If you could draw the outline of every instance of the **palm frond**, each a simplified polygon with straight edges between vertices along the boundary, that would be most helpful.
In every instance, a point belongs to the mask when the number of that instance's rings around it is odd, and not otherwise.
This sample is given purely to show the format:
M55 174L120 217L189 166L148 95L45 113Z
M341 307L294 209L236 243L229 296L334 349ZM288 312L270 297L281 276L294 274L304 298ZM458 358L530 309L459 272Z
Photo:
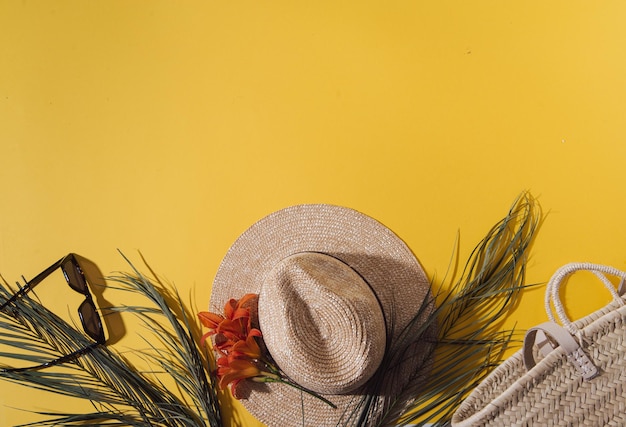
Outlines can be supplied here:
M501 362L505 351L515 338L515 331L501 331L502 321L516 303L521 291L526 287L525 276L528 253L540 220L539 206L529 193L523 193L515 201L505 217L494 226L472 251L458 279L451 277L448 286L445 278L431 301L424 301L418 314L403 332L395 350L389 353L383 363L387 366L404 363L418 352L423 354L401 393L383 412L375 425L445 425L463 399L473 388ZM355 425L372 425L371 415L376 411L364 404L362 423ZM433 312L428 312L430 304L437 301ZM427 364L433 354L435 362L431 367ZM424 373L429 371L427 379Z
M157 364L168 379L176 384L174 391L151 370L144 372L140 371L124 357L107 346L100 346L91 352L58 367L20 372L0 371L0 379L67 396L85 399L91 402L94 411L83 413L40 413L46 419L24 425L34 426L73 425L113 426L218 427L222 425L215 387L208 373L208 353L200 348L196 339L197 328L179 295L159 280L153 281L140 273L128 260L134 274L121 274L110 279L119 291L137 293L150 303L144 306L114 307L109 310L138 316L149 333L143 336L150 348L142 355ZM77 329L27 295L0 313L0 344L4 350L2 356L31 364L39 364L87 346L92 342ZM0 287L0 300L8 299L14 290L5 282Z

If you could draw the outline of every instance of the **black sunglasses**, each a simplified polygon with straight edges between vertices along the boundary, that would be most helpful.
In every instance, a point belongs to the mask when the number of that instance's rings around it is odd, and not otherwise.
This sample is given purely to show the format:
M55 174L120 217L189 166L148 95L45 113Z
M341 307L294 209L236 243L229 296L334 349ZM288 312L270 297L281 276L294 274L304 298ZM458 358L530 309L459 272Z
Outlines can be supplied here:
M83 271L79 264L75 254L71 253L58 261L39 274L34 278L26 283L9 299L0 306L0 312L30 291L38 284L58 268L61 268L67 282L72 289L85 296L85 300L79 305L78 312L84 330L87 335L96 342L83 348L48 362L38 365L29 367L0 369L0 372L19 372L29 370L36 370L64 363L73 359L81 356L90 352L98 346L106 343L102 322L98 313L87 284L87 280Z

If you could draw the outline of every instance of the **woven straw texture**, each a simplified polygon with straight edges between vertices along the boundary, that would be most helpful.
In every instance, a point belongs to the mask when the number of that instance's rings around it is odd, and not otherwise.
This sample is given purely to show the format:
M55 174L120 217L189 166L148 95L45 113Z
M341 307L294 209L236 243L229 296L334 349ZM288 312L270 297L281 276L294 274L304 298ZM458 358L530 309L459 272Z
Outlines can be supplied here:
M571 324L577 332L576 341L582 340L581 348L599 369L599 375L590 380L585 380L560 346L554 349L531 369L527 371L523 359L523 349L517 352L489 375L470 395L461 405L453 417L452 423L453 427L487 426L626 426L626 389L624 385L626 380L626 308L623 301L615 300L602 309ZM542 357L535 346L533 353L536 361Z
M375 220L351 209L329 205L297 205L274 213L257 222L241 235L228 251L216 275L213 286L209 311L221 312L226 301L231 298L239 298L247 293L260 293L264 282L285 259L295 254L307 252L316 252L332 256L349 266L369 285L382 309L386 337L392 344L402 329L416 314L426 298L431 298L429 283L423 270L409 248L391 231ZM247 398L241 399L244 406L256 417L269 426L337 426L354 411L367 384L349 393L325 395L338 407L333 408L315 398L283 384L262 384L245 381ZM428 365L419 351L414 351L415 358L395 370L381 365L380 369L389 369L385 374L384 395L377 397L379 411L401 386L407 372L418 366ZM308 365L298 367L303 375L312 367ZM361 364L360 360L352 360L353 365ZM342 304L348 304L349 297ZM425 317L431 314L426 310Z
M373 375L383 358L386 342L385 320L379 303L368 284L351 268L335 258L322 254L309 252L290 256L271 271L266 277L260 294L258 307L260 327L264 332L264 341L274 360L290 379L312 391L324 394L342 394L353 390L362 385Z

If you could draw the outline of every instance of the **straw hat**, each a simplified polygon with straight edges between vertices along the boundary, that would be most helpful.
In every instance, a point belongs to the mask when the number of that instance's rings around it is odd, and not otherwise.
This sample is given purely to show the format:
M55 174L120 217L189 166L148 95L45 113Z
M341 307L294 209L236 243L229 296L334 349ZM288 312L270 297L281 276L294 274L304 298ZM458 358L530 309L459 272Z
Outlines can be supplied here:
M433 305L428 280L418 261L406 245L390 230L372 218L348 208L320 204L293 206L271 214L254 224L236 240L221 263L214 281L209 310L220 314L230 298L240 299L246 293L259 293L258 316L264 342L274 361L291 380L326 397L336 405L336 409L317 399L284 384L245 382L247 397L240 401L259 420L270 426L335 426L356 415L362 397L376 386L375 418L410 377L416 381L415 370L421 369L424 380L430 365L432 352L420 347L410 349L411 358L402 363L387 367L385 355L398 351L398 338L406 325L422 310L418 321L423 322L432 313Z

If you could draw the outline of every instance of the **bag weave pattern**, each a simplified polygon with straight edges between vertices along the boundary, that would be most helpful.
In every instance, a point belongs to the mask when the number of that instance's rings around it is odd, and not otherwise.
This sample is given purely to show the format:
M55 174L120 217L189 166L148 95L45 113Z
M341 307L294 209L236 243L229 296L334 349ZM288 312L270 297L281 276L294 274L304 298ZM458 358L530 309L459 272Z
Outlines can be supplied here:
M498 367L479 385L461 405L453 417L452 427L495 426L626 426L626 308L622 301L613 301L602 309L573 323L578 332L575 337L583 350L599 370L599 374L590 380L585 381L562 347L557 347L543 358L535 347L533 353L537 364L528 371L523 361L523 349L517 352Z

